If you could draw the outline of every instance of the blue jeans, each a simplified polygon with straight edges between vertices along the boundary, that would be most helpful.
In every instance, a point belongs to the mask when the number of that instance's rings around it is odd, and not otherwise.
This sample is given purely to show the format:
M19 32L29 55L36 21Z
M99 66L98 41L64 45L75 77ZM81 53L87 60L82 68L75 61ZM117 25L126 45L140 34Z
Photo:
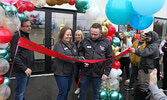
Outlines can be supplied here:
M27 84L28 86L29 77L26 77L28 76L24 73L16 73L15 71L16 82L15 95L15 100L25 100L24 95L26 90Z
M74 74L75 82L78 83L79 78L81 70L81 67L79 66L75 66L74 69Z
M59 93L57 97L57 100L67 100L68 93L70 90L70 88L72 84L73 78L72 74L71 76L55 76L56 81L59 89Z
M135 85L135 80L137 80L138 74L138 66L134 66L131 62L130 75L130 80L129 87L132 88L133 88L134 83Z
M99 92L102 80L101 81L101 77L90 77L83 74L81 75L80 88L80 95L79 100L86 100L86 98L87 92L90 86L90 84L92 84L93 92L92 96L92 100L99 100Z

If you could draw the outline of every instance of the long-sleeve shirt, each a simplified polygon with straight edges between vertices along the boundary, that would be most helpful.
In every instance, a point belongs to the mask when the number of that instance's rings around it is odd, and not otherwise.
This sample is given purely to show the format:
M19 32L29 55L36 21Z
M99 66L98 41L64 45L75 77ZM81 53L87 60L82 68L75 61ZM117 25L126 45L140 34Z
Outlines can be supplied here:
M149 85L149 88L151 92L153 95L154 100L167 100L167 96L163 93L163 90L158 88L157 84L153 84Z

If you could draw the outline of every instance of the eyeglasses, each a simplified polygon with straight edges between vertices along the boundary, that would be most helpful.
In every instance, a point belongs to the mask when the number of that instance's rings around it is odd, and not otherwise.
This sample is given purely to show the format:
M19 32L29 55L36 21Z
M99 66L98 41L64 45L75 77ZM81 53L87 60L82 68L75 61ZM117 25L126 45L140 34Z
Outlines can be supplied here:
M21 26L24 27L31 27L31 25L27 25L25 26Z

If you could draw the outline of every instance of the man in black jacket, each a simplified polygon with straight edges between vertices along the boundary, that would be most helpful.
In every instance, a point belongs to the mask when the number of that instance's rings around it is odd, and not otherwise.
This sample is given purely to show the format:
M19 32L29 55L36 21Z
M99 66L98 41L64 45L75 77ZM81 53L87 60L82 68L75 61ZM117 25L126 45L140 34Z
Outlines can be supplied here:
M101 83L101 79L104 80L107 78L110 72L113 62L113 60L111 59L106 62L106 65L105 62L92 63L94 64L85 63L84 67L82 70L82 74L80 84L80 90L81 88L79 100L86 100L86 95L89 88L90 84L92 84L93 92L92 96L92 100L98 100L99 98L99 91ZM86 37L81 44L80 48L79 49L79 54L82 56L86 59L105 59L113 57L112 47L111 44L108 39L104 38L101 34L102 28L100 24L96 23L95 23L91 26L90 31L90 36Z
M17 46L18 40L20 36L29 40L29 35L31 31L31 22L28 20L24 20L26 21L22 22L21 27L19 32L15 33L13 37L11 42L11 46L10 50L12 59L14 61L13 65L14 63L14 69L16 80L15 97L15 99L13 100L25 100L24 95L24 94L26 90L26 86L28 85L28 81L32 71L31 69L33 65L34 59L34 52L30 50L20 47Z

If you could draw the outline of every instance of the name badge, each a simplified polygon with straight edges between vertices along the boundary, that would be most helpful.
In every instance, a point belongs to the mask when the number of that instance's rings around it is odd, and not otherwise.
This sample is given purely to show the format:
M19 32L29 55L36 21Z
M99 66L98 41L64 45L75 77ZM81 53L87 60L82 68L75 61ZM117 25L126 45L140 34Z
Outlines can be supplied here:
M91 46L87 46L87 48L93 48Z
M65 50L69 49L67 48L67 47L63 49Z

